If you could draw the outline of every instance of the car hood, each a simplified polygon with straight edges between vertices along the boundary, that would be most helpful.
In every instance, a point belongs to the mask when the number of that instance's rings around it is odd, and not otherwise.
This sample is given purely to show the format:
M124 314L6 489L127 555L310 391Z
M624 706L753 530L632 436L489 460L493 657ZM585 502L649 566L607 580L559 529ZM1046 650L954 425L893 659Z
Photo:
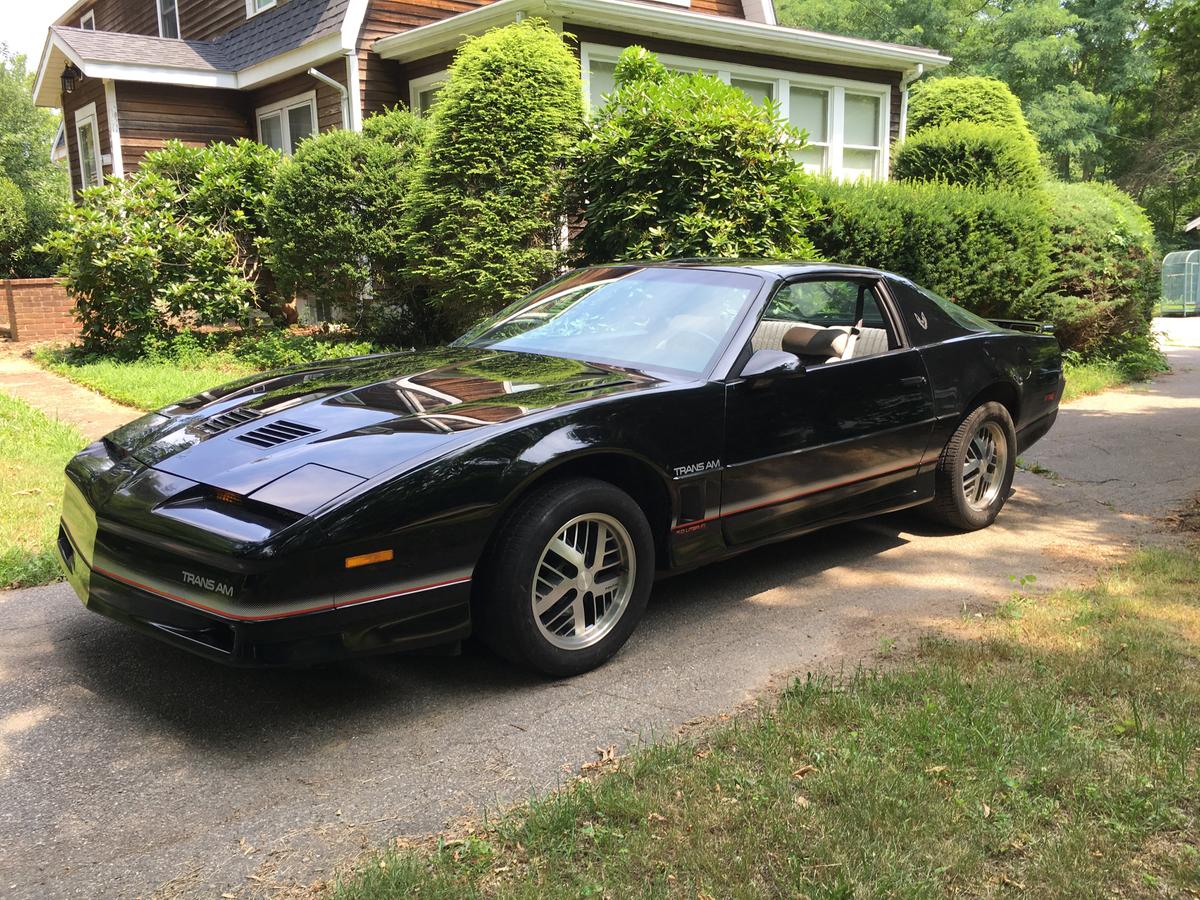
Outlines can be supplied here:
M555 357L466 348L445 349L372 356L289 369L250 378L201 394L119 428L104 441L158 471L242 495L249 494L303 466L321 466L311 471L319 480L343 478L348 487L410 461L441 453L449 441L469 439L465 433L500 426L547 410L655 386L661 380L644 372Z

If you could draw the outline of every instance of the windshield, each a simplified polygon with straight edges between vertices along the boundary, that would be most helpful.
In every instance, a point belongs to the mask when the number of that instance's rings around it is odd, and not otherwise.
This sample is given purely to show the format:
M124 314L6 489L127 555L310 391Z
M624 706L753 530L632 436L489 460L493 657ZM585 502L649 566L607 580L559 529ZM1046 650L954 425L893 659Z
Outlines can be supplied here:
M455 344L565 357L642 368L663 368L699 375L707 369L731 328L761 285L761 279L753 274L699 269L607 267L575 271L549 284L464 335Z

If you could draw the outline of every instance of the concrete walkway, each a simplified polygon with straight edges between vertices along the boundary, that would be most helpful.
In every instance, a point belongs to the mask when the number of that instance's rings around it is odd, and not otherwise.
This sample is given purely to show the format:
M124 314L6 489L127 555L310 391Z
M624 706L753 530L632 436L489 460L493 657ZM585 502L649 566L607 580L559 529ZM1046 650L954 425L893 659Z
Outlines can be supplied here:
M26 402L42 411L51 418L64 421L74 426L91 442L127 422L142 415L142 411L116 403L88 389L79 386L62 377L47 371L9 348L0 355L0 390Z
M1036 575L1039 590L1083 582L1139 542L1170 540L1156 518L1200 490L1200 466L1194 465L1200 391L1200 349L1173 347L1174 373L1143 389L1115 392L1065 408L1056 427L1030 456L1058 473L1056 479L1018 472L1015 494L993 528L970 534L945 534L912 513L884 517L768 547L656 586L646 618L625 650L606 667L570 681L550 682L524 674L484 652L471 650L459 658L385 657L298 671L240 671L216 667L87 612L63 584L0 594L0 894L7 898L271 895L330 876L337 864L397 834L427 834L464 813L552 788L601 748L670 733L690 720L737 707L792 673L846 669L874 661L884 638L905 647L1011 596L1011 576Z

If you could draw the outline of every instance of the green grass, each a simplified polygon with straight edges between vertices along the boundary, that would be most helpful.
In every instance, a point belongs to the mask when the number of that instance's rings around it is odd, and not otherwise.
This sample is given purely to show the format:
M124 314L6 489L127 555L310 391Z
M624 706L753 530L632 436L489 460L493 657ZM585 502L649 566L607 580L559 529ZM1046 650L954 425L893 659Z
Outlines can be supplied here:
M1065 364L1066 384L1062 401L1068 402L1128 384L1135 379L1131 379L1117 362L1102 360L1083 363Z
M431 846L390 850L363 861L354 875L329 888L336 900L393 897L843 897L939 895L1069 897L1190 895L1200 889L1200 781L1200 563L1193 553L1144 551L1089 590L1039 597L1013 596L1006 615L960 622L951 637L927 641L894 669L802 680L785 691L775 709L721 727L703 741L656 744L618 761L614 771L573 785Z
M172 360L152 360L122 361L97 357L75 360L68 351L60 348L43 348L35 353L36 360L45 367L120 403L145 410L154 410L207 389L236 379L255 371L254 367L237 363L221 354L214 354L210 361L194 360L183 362Z
M63 469L67 462L88 441L72 427L51 419L19 400L0 393L0 588L27 586L49 582L58 577L59 572L53 549L63 489Z

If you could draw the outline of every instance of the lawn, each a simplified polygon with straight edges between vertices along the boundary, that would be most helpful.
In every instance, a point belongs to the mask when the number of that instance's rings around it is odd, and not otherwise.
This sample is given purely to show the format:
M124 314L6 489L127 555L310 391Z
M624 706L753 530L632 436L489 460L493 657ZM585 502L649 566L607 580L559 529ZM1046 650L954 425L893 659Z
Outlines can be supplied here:
M328 888L336 900L394 897L679 897L1017 895L1049 897L1194 895L1200 888L1197 816L1200 812L1200 562L1193 553L1153 549L1110 572L1092 589L1010 599L992 618L962 620L948 637L927 640L883 670L803 679L786 690L774 708L721 726L702 740L656 744L607 766L607 771L426 847L390 850L364 861L353 876Z
M1065 365L1066 386L1062 400L1067 402L1096 394L1140 380L1132 378L1115 362L1103 360L1091 362Z
M57 577L58 569L53 548L63 490L63 469L67 462L88 441L72 427L52 419L22 402L0 392L0 556L0 588L27 586L44 583Z
M34 355L39 364L117 402L145 410L154 410L217 385L234 380L255 371L254 367L238 363L222 354L213 355L209 360L150 360L122 361L97 357L80 360L72 359L68 352L61 349L43 348Z

